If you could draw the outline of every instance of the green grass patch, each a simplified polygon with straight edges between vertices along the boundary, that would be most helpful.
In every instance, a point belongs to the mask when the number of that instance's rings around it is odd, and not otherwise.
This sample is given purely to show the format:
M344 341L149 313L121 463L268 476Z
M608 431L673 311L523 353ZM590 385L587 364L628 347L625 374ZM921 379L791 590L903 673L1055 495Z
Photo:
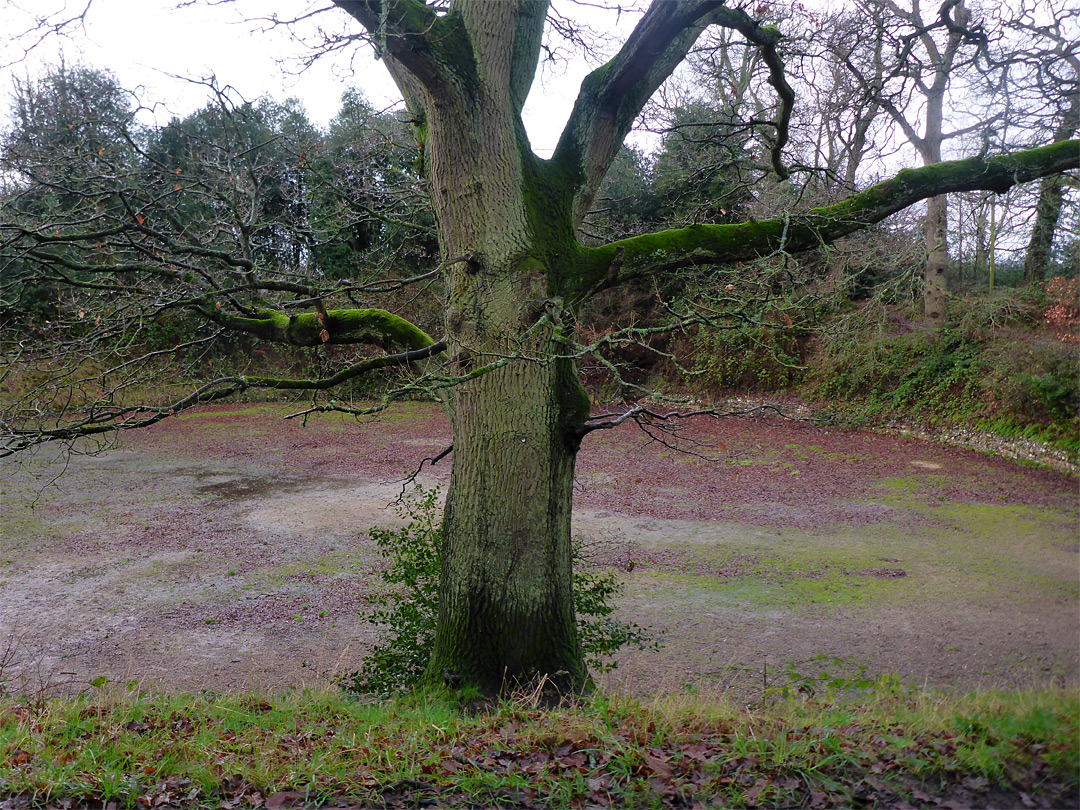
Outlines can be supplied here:
M528 692L483 705L446 694L413 696L376 705L353 701L334 690L295 692L279 695L142 695L132 683L127 690L105 686L73 700L0 699L0 795L27 795L36 806L70 800L116 802L119 808L167 805L257 807L277 791L296 791L305 804L346 800L364 805L416 804L572 807L588 804L652 807L699 802L731 807L846 806L933 799L960 803L983 795L1019 799L1021 792L1065 807L1077 789L1080 701L1075 691L1044 690L950 696L901 689L882 678L860 691L825 689L815 698L775 696L750 710L714 695L683 695L645 703L603 696L555 710L542 710Z
M813 532L786 530L779 536L733 536L711 546L676 544L641 551L635 559L633 586L639 593L691 594L697 603L751 610L778 608L795 613L829 613L856 608L860 613L901 605L932 608L945 600L1000 609L1003 601L1021 605L1080 598L1080 584L1076 579L1075 517L1054 507L997 503L930 503L921 496L928 474L921 474L888 480L874 503L895 510L883 520L855 528L841 526Z
M1049 598L1080 598L1080 584L1076 577L1076 552L1070 548L1075 544L1076 523L1073 515L1051 507L1000 503L928 503L919 497L922 475L887 480L881 502L918 514L923 525L915 534L897 526L882 525L866 532L866 551L897 555L909 572L921 576L927 588L921 599L945 596L997 600L1005 593L1022 601Z
M828 610L855 604L875 604L902 595L902 586L892 579L882 579L856 570L844 569L799 569L789 565L784 572L774 567L757 573L749 571L736 577L721 578L683 573L649 572L638 579L640 584L661 589L694 590L724 602L751 608L781 607L799 611Z

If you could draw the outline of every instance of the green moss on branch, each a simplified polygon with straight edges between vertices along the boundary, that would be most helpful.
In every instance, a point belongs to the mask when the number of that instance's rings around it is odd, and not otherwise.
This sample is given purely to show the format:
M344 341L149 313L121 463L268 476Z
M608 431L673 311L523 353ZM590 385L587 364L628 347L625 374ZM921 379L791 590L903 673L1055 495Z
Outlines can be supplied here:
M581 249L576 289L567 297L580 300L595 292L640 276L668 272L695 265L722 264L753 259L777 251L800 252L826 244L876 223L921 200L946 193L987 189L1001 194L1017 184L1080 168L1080 141L1072 140L986 159L975 158L944 162L916 169L904 169L894 177L836 204L795 215L731 225L698 225L638 236L590 249Z
M222 312L215 306L202 306L199 312L215 323L226 328L254 335L264 340L299 346L317 346L323 344L370 344L385 347L392 345L411 350L426 348L434 343L433 338L412 323L392 313L378 309L343 309L329 310L325 313L309 312L292 315L269 308L263 308L253 317L238 316Z

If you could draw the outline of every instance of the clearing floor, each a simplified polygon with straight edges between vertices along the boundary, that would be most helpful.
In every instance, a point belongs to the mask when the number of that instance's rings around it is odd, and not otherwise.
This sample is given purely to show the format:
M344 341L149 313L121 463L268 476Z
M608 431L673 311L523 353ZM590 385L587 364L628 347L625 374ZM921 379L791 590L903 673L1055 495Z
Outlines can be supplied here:
M618 669L602 678L605 688L647 694L687 689L727 689L747 697L826 673L846 681L887 676L907 684L955 689L1080 683L1080 575L1077 480L1069 475L912 438L830 429L786 419L701 419L684 425L677 440L688 453L654 441L632 426L589 434L579 459L574 531L583 544L586 564L615 568L624 584L619 615L654 632L660 649L620 653ZM0 478L0 673L9 688L80 688L100 676L149 689L224 691L322 684L356 668L375 633L366 618L383 563L366 530L399 520L391 504L402 491L402 479L449 444L447 420L434 405L411 403L366 423L335 419L284 420L285 405L209 407L121 437L117 445L98 453L56 457L48 451L2 463ZM446 485L449 458L419 477L426 486Z

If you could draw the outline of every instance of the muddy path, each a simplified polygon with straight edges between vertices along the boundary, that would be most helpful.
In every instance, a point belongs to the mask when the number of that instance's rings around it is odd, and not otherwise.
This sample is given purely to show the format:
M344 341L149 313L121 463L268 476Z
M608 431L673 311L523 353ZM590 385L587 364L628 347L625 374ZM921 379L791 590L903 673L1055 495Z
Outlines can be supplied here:
M1076 478L909 438L824 429L776 418L694 422L681 435L692 456L651 441L632 426L589 435L580 458L574 524L593 564L615 567L625 583L620 615L656 632L661 650L625 653L605 686L645 694L691 687L735 689L748 695L824 668L843 677L895 674L904 683L952 688L1080 682L1078 511ZM354 669L374 635L365 618L383 563L367 538L367 528L396 521L388 505L400 491L399 479L448 444L448 425L435 406L411 403L365 426L338 419L282 420L282 406L212 407L130 435L108 452L51 462L48 453L3 463L0 473L0 673L11 683L81 684L100 676L153 689L218 690L316 685ZM428 486L447 482L449 465L443 462L421 476Z

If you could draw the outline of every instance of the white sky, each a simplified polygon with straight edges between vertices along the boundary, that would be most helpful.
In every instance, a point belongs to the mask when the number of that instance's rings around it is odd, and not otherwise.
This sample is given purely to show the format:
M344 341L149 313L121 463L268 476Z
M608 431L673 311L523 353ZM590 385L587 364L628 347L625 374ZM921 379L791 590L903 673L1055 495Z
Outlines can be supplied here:
M263 31L248 18L277 11L282 16L303 13L307 0L280 0L274 3L240 0L215 6L199 5L176 9L177 0L93 0L84 26L67 38L53 37L36 47L26 59L11 65L23 48L8 41L0 43L0 78L0 94L6 114L13 76L39 76L47 64L55 64L62 52L68 63L110 69L127 89L136 91L143 103L159 102L163 105L155 114L156 123L164 124L174 115L184 116L206 104L206 89L176 77L204 78L213 73L221 86L230 85L250 100L266 94L280 100L293 96L301 100L312 122L324 126L337 112L342 92L349 86L359 88L377 109L400 102L396 88L383 66L373 58L370 48L359 44L345 53L325 57L298 75L288 60L303 53L303 47L282 29ZM525 121L535 152L546 156L554 148L581 81L591 66L581 59L541 72L525 111ZM0 40L30 28L34 18L66 7L71 14L81 11L89 0L0 0ZM344 12L320 15L325 24L338 19L356 32L362 30ZM623 14L620 27L627 28L637 18ZM566 12L579 16L583 7L571 6ZM613 14L605 26L615 27Z

